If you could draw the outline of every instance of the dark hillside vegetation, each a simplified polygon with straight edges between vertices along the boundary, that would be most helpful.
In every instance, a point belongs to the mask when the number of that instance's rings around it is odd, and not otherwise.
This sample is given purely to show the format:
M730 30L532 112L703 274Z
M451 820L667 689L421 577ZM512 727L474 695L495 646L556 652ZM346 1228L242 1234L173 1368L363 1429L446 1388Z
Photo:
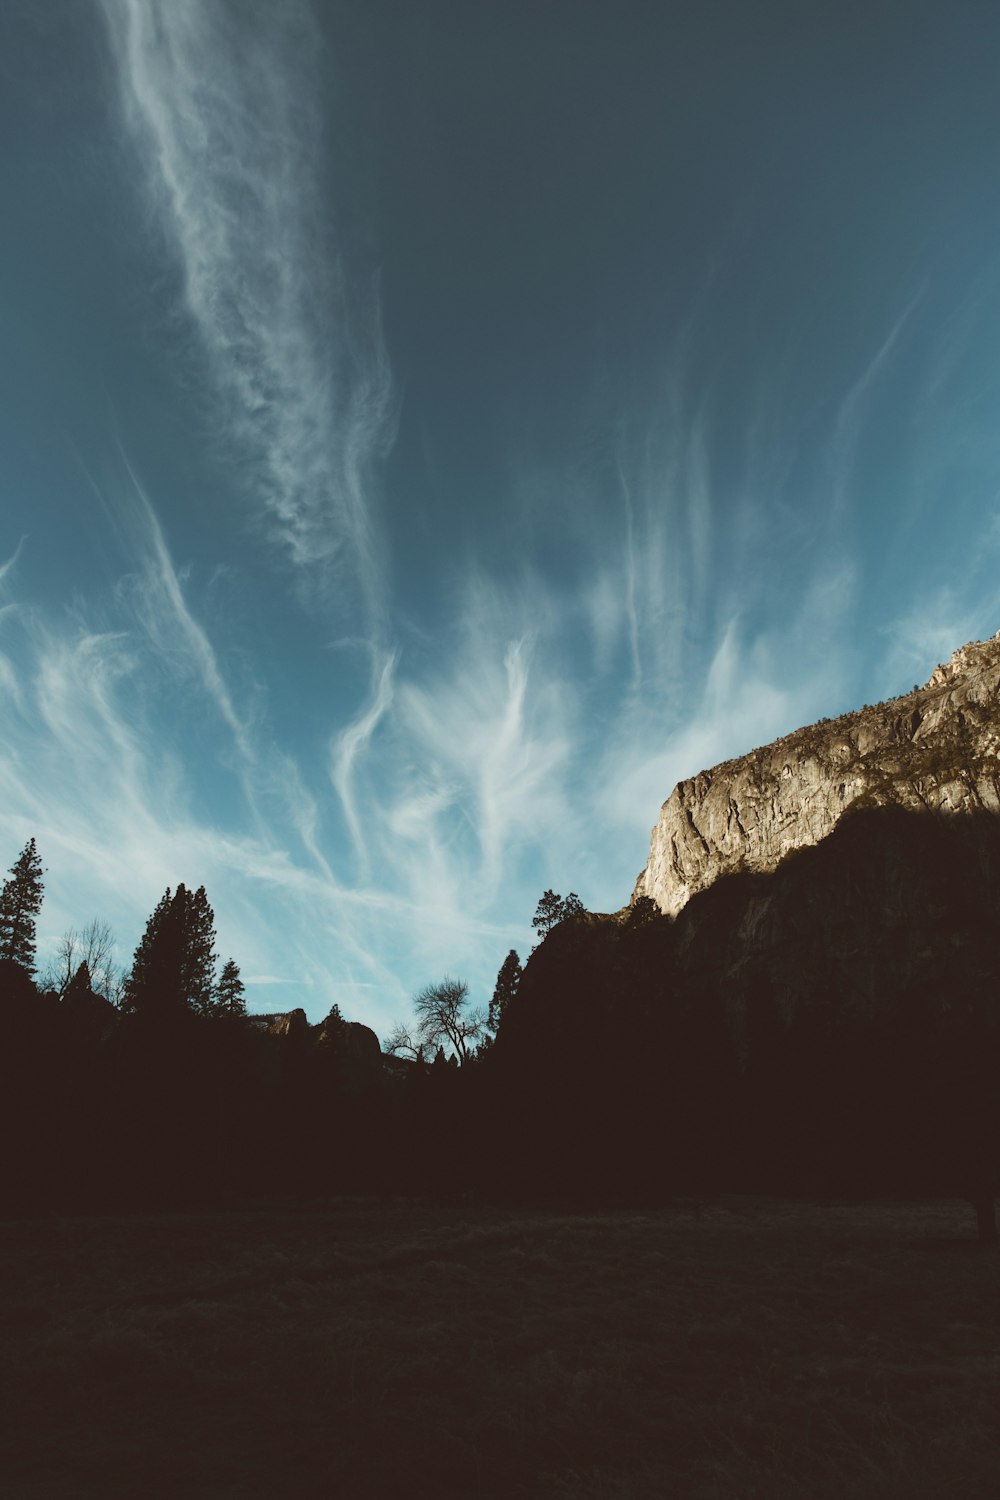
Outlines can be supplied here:
M692 899L675 920L583 917L558 924L529 960L490 1057L500 1117L497 1160L515 1182L532 1180L543 1197L561 1188L596 1201L662 1201L665 1193L699 1186L757 1191L956 1193L985 1202L995 1191L1000 1163L1000 819L988 813L950 817L883 808L851 813L822 844L793 853L774 873L729 875Z
M1 959L0 1150L4 1210L13 1213L220 1204L276 1193L413 1192L593 1208L662 1205L679 1191L955 1195L975 1202L983 1238L991 1237L1000 1148L1000 959L997 949L1000 819L990 814L952 816L883 808L852 813L821 844L791 854L773 874L733 874L695 896L672 922L643 902L617 918L600 918L552 896L543 938L524 966L510 953L495 1000L496 1040L459 1058L385 1057L373 1032L333 1011L313 1027L301 1010L271 1018L247 1017L229 964L229 989L211 980L211 913L203 892L168 894L155 912L117 1009L76 975L61 994L39 993L23 964ZM451 980L427 990L460 1028L466 986Z

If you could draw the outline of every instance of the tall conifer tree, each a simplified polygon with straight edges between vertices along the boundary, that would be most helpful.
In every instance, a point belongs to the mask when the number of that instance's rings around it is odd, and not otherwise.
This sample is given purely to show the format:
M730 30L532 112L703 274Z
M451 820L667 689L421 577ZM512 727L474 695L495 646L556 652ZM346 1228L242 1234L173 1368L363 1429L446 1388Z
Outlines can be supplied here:
M167 996L170 989L170 970L174 967L172 961L177 945L173 940L172 897L169 886L147 921L144 933L136 949L131 970L124 984L122 1008L128 1014L151 1016L171 1008Z
M43 896L42 865L36 849L35 839L31 838L10 871L9 877L0 891L0 958L13 960L30 973L35 971L36 918L40 910Z
M190 1011L210 1015L213 1006L214 956L214 915L203 886L192 894L182 882L173 894L167 889L148 921L145 932L136 950L132 970L125 984L123 1010L147 1017L166 1017Z
M215 941L214 912L208 902L204 885L192 894L188 893L182 914L183 958L181 982L184 999L193 1010L202 1015L211 1015L214 1005L215 973Z
M221 1016L246 1016L246 1008L243 983L240 977L240 970L231 957L225 964L214 991L213 1006L213 1014Z
M496 1033L507 1007L516 993L522 974L522 968L517 950L510 950L499 971L493 995L490 1002L487 1024L492 1032Z

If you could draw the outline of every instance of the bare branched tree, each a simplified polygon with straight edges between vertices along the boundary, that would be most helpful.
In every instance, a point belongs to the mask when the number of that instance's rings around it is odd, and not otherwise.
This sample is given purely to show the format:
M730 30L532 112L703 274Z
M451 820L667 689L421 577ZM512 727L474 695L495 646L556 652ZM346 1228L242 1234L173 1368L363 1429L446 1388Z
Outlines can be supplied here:
M383 1043L383 1050L386 1054L403 1057L408 1057L416 1061L424 1060L427 1046L419 1040L403 1022L397 1022L386 1036Z
M102 994L117 1008L121 1008L125 990L125 986L128 975L128 969L120 965L110 964L104 972L94 982L95 989Z
M87 963L93 990L103 995L117 1005L120 1000L125 977L124 972L115 962L115 940L109 924L95 916L81 931L71 928L61 937L54 956L41 975L40 984L43 989L51 989L62 995L82 963Z
M463 1065L470 1058L470 1047L480 1040L486 1028L486 1017L483 1010L467 1011L468 983L445 976L442 981L425 986L414 998L414 1008L417 1019L417 1039L427 1048L450 1044Z

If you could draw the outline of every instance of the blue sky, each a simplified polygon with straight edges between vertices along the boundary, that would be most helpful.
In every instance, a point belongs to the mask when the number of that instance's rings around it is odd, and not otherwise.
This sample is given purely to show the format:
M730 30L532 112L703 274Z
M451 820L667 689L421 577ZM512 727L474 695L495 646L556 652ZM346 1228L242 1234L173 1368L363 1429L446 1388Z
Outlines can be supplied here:
M560 5L230 0L7 0L0 36L0 865L35 835L48 870L39 952L96 914L111 922L126 962L160 893L180 881L208 888L223 954L237 957L255 1009L341 1010L384 1033L424 982L457 973L484 1003L508 948L527 954L537 896L549 886L605 911L627 901L660 805L677 780L816 718L909 689L958 645L1000 626L1000 20L992 3L590 3Z

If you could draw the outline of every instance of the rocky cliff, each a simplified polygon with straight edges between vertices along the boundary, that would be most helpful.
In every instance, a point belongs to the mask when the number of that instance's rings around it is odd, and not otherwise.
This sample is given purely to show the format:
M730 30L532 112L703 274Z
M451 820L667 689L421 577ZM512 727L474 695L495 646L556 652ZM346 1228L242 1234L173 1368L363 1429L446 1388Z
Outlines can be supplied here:
M1000 811L1000 631L992 639L960 647L947 664L937 668L926 685L905 696L797 730L770 745L717 766L677 785L664 805L652 833L649 859L637 882L632 900L650 896L665 914L674 915L697 893L727 874L772 872L792 851L817 844L831 833L848 810L891 806L930 811Z

